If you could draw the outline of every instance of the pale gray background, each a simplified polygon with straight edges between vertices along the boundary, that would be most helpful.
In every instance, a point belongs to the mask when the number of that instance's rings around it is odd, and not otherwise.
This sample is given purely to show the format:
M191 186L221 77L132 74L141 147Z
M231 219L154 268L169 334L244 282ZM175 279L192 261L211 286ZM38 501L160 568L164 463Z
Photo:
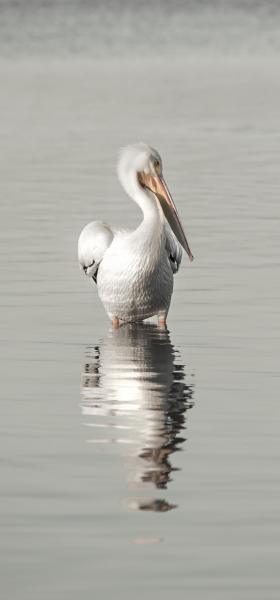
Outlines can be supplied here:
M280 56L280 10L278 2L98 2L1 2L0 36L1 242L1 537L1 596L7 600L120 598L270 600L279 599L279 332ZM82 226L92 219L106 219L114 224L137 225L140 210L122 193L114 170L119 146L138 139L152 143L163 155L164 173L188 233L195 260L191 267L185 257L178 275L168 324L170 338L123 330L114 336L92 284L77 269L76 242ZM170 434L186 395L194 407L184 413L177 431ZM166 452L170 441L169 470L164 476L157 449ZM140 456L147 447L152 450L153 461ZM156 476L163 476L162 488L155 485ZM152 510L140 510L144 500ZM141 481L148 472L152 481Z

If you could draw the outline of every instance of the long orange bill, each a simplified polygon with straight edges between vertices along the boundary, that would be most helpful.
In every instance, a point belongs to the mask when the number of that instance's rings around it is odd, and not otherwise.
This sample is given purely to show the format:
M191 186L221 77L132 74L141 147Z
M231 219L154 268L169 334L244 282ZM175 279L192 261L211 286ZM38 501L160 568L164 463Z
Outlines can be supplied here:
M145 187L151 191L157 196L165 216L172 230L179 242L188 254L190 261L194 258L191 251L182 225L175 205L172 198L165 181L162 175L147 175L141 171L138 176L139 181L142 186Z

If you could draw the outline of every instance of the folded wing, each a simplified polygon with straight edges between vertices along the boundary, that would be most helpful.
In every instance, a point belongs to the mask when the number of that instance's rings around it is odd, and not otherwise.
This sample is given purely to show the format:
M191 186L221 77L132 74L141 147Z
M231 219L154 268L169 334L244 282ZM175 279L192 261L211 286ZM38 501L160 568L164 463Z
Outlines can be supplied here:
M114 237L114 230L108 225L100 221L94 221L85 226L79 237L78 244L78 256L80 267L88 277L92 277L96 283L98 270L100 264L106 251L110 245Z
M167 221L166 221L165 225L166 239L166 246L165 246L168 257L174 275L179 269L182 258L182 247L175 236L172 230Z

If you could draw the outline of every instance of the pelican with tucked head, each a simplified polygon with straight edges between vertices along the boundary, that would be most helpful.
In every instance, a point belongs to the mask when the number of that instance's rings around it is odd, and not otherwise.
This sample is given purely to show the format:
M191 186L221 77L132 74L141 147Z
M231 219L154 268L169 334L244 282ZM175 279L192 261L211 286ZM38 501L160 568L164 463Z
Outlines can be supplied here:
M140 321L156 315L160 324L165 324L170 304L173 288L173 274L178 271L182 257L182 248L186 251L191 261L193 257L176 208L162 174L162 161L158 152L147 144L139 143L128 146L121 150L117 169L120 182L127 193L141 208L143 215L140 225L134 230L119 230L99 221L92 222L85 226L80 235L78 243L78 256L81 267L87 276L92 277L97 285L98 293L108 315L114 326L119 326L120 322Z

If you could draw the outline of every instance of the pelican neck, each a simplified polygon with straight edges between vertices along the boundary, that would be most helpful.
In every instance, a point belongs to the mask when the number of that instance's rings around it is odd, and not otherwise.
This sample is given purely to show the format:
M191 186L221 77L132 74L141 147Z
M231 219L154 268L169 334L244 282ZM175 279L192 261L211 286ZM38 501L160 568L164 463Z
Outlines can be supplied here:
M142 211L143 217L141 222L134 232L135 237L139 237L142 243L152 245L154 249L161 247L164 227L164 216L158 200L153 194L139 187L133 197L134 200L138 205Z

